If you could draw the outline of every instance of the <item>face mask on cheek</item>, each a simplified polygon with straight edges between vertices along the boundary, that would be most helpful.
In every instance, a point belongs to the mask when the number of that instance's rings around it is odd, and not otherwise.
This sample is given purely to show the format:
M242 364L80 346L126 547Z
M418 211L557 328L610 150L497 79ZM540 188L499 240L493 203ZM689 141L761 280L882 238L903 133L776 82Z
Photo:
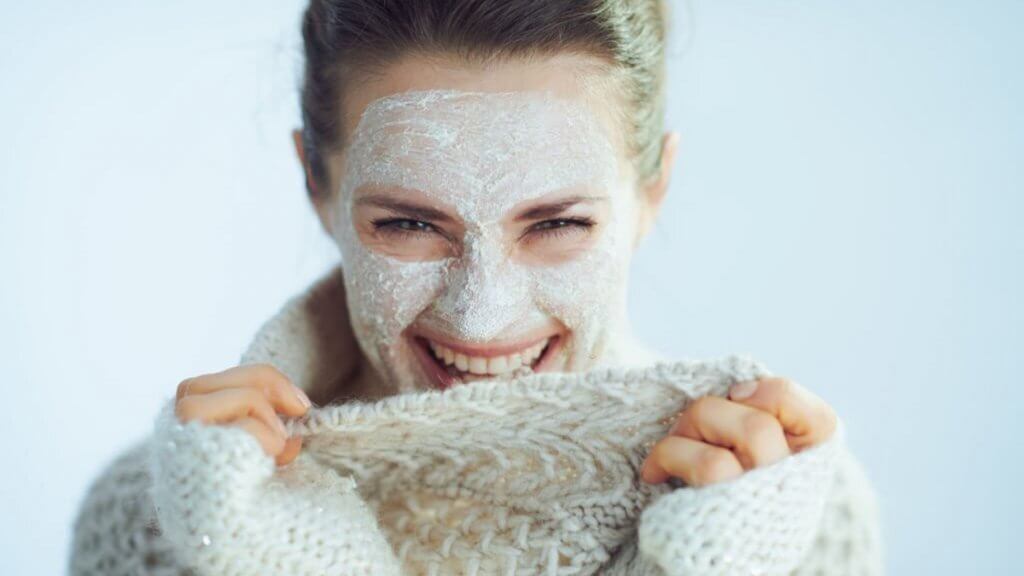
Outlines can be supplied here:
M613 147L596 119L576 103L538 92L487 93L433 90L401 93L376 100L367 107L349 145L345 172L334 208L334 227L343 262L349 310L357 340L373 367L398 392L430 387L411 343L403 334L413 322L464 343L483 343L509 339L555 320L567 329L567 340L559 351L558 370L585 370L611 358L616 336L625 329L626 285L634 218L631 191L622 185ZM465 228L457 256L425 261L405 261L373 251L361 242L352 220L353 195L362 184L418 190L435 202L455 208ZM511 259L501 224L515 205L558 190L583 185L608 195L609 213L593 246L556 265L528 265Z

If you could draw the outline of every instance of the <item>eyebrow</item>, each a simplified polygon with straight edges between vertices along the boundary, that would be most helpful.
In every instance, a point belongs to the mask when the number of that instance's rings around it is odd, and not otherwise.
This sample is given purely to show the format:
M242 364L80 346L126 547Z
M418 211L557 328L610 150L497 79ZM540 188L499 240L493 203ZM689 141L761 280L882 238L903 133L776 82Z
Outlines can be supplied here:
M398 213L410 218L426 221L445 222L449 223L453 221L449 215L442 211L429 206L387 197L374 195L360 198L356 200L356 204L376 206L382 208Z
M516 221L535 220L557 216L569 208L577 204L599 202L608 200L608 198L603 196L594 196L574 195L557 201L536 206L524 212L516 217Z

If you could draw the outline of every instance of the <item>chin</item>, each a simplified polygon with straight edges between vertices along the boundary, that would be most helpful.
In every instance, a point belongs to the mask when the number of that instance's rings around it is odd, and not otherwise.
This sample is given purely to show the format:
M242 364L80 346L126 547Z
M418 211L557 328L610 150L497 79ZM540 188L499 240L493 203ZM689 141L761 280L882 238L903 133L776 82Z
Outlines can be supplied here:
M563 370L565 365L564 352L571 333L564 330L545 330L512 340L483 344L462 342L435 331L411 328L403 336L414 358L412 364L416 365L420 380L425 382L428 389L446 389L456 385L484 379L507 379L542 372L555 372Z

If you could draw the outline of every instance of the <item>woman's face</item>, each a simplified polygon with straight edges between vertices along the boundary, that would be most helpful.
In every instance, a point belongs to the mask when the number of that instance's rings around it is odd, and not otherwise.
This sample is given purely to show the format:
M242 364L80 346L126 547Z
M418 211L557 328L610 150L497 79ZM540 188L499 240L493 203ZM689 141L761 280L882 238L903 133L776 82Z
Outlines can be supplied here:
M332 197L317 209L341 251L350 314L358 343L378 373L402 391L445 387L475 379L509 377L534 371L578 371L613 362L629 333L625 306L631 252L654 207L637 184L635 171L626 156L613 111L619 104L580 73L579 56L534 63L505 64L486 69L459 68L421 59L403 62L349 93L348 116L359 119L347 127L348 143L331 164Z

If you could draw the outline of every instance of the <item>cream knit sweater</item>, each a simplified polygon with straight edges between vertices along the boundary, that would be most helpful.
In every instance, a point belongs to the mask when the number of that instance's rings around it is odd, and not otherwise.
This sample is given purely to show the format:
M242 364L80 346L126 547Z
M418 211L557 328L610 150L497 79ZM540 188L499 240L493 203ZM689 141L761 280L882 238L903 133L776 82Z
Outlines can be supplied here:
M480 381L439 392L381 396L379 391L352 389L351 336L347 333L340 269L333 269L264 324L240 362L271 362L322 406L287 424L291 432L304 435L303 450L294 462L278 469L253 437L239 428L177 422L169 398L157 418L154 433L119 456L91 486L75 524L70 569L72 575L143 575L259 576L444 574L643 575L824 574L876 576L883 573L877 502L864 471L845 447L843 422L830 440L730 481L694 488L675 482L653 486L639 481L638 470L651 445L666 432L675 415L694 399L708 394L725 395L731 382L772 374L749 356L657 363L641 367L600 369L582 374L538 374L510 382Z

